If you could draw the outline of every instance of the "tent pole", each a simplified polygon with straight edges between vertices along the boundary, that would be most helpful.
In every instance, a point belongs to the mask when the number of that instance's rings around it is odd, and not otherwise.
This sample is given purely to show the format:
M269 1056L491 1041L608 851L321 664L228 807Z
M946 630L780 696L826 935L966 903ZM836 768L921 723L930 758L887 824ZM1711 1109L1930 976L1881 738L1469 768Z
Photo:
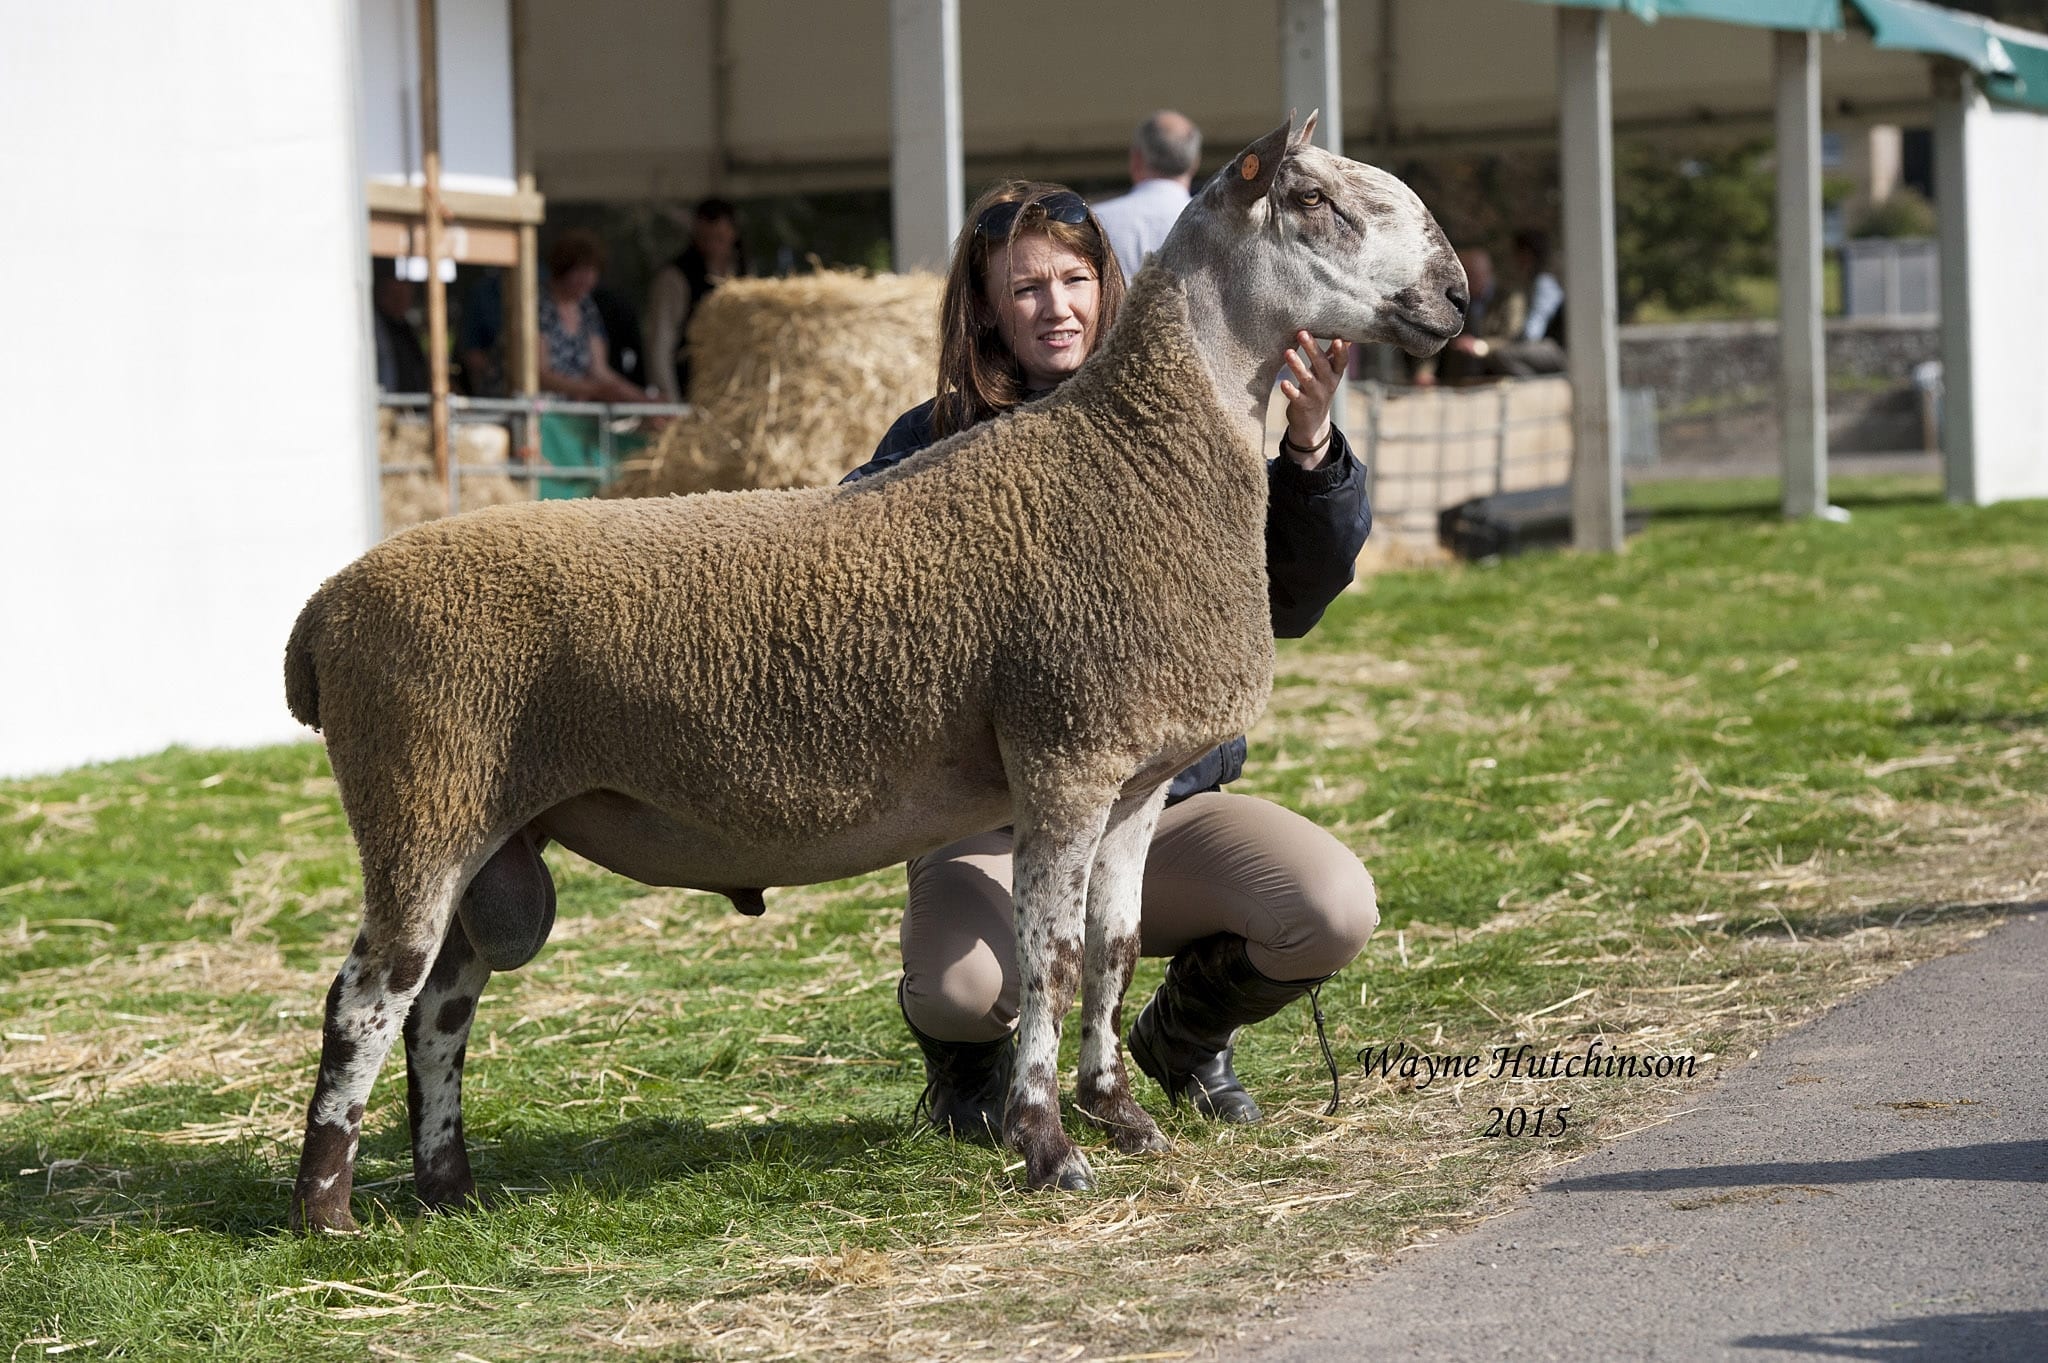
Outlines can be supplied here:
M1818 34L1810 31L1780 31L1774 34L1776 109L1778 274L1780 286L1780 409L1782 424L1782 508L1786 518L1833 517L1828 500L1825 340L1821 253L1820 70Z
M1572 386L1574 448L1571 481L1572 531L1575 549L1612 552L1623 548L1623 499L1620 461L1616 262L1609 17L1605 11L1572 8L1557 10L1560 165L1563 196L1565 288L1570 321L1567 373Z
M964 177L961 108L958 0L890 0L891 185L894 269L902 274L917 269L945 272L964 212Z

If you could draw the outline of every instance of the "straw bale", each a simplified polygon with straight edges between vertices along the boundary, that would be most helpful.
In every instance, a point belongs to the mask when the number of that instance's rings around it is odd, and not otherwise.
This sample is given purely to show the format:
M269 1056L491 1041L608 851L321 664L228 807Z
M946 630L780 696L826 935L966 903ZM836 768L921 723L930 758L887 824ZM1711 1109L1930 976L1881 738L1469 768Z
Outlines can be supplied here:
M940 279L928 274L870 276L841 270L787 278L731 280L705 301L690 325L694 369L689 396L694 412L675 421L646 455L626 461L609 495L654 496L705 491L828 485L868 458L893 419L932 395L937 368Z
M389 535L448 513L446 487L429 472L398 471L432 463L430 424L426 418L384 409L379 413L379 459L383 470L380 482L384 533ZM492 423L452 423L450 430L451 457L459 467L506 465L510 458L510 433L506 427ZM532 500L532 482L518 480L504 473L465 474L459 477L460 509L466 511L507 502Z

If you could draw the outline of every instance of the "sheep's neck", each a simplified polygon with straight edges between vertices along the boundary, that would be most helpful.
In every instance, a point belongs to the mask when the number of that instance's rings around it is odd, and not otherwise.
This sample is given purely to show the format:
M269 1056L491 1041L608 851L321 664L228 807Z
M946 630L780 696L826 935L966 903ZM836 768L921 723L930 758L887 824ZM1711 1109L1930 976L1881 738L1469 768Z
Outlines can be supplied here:
M1264 333L1271 330L1227 303L1223 281L1215 271L1197 270L1184 277L1191 326L1197 351L1206 367L1220 405L1233 419L1239 435L1255 450L1262 449L1268 405L1285 356L1286 339L1276 340Z

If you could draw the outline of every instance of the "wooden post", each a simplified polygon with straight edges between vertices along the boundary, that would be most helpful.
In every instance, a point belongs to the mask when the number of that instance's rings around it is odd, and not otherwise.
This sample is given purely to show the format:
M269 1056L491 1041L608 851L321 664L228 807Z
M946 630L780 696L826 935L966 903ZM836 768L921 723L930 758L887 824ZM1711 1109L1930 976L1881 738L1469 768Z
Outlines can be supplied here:
M443 252L443 223L440 193L440 136L438 98L437 0L416 0L419 36L419 94L423 180L424 249L427 260L428 359L430 364L432 453L437 480L447 481L449 465L448 399L449 390L446 292L440 269Z
M1574 449L1571 482L1573 545L1580 550L1617 551L1623 547L1623 503L1619 441L1619 392L1609 17L1605 11L1567 8L1557 10L1561 182L1563 197L1565 286L1571 330L1567 372L1572 385Z
M1828 502L1825 342L1821 249L1820 70L1818 34L1810 31L1780 31L1774 34L1776 109L1778 271L1780 287L1780 408L1782 424L1782 508L1786 517L1837 517Z
M894 268L899 272L923 269L944 273L964 212L964 178L960 80L958 0L890 0L891 183Z

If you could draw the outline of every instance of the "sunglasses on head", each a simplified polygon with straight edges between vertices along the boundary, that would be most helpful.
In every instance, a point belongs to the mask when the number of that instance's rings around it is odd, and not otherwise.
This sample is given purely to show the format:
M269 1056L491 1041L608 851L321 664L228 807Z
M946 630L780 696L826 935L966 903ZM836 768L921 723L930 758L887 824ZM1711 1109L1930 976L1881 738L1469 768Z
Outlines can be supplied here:
M1028 209L1038 209L1047 219L1075 226L1089 222L1089 211L1086 202L1072 191L1062 190L1047 194L1035 199L998 202L985 209L975 223L976 235L989 240L1006 240L1011 236L1020 216Z

